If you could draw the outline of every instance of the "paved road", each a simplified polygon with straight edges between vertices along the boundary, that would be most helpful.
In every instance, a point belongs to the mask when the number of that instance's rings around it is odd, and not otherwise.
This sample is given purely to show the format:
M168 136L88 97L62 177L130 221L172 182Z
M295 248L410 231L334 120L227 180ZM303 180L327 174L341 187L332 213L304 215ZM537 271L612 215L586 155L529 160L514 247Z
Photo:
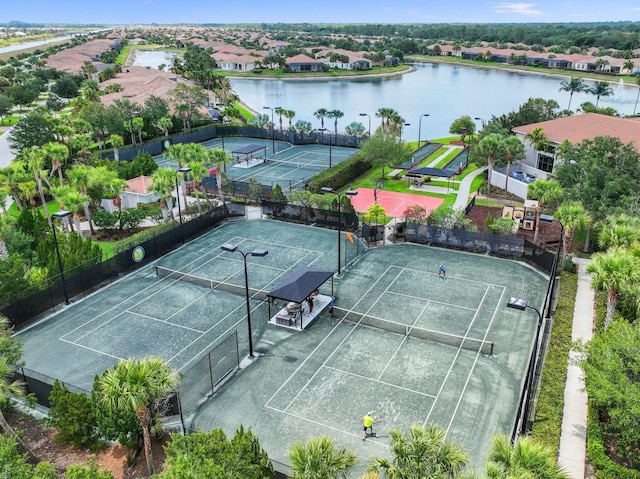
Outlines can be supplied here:
M0 169L8 166L15 156L9 147L8 140L9 134L11 129L9 128L3 131L5 132L0 136Z

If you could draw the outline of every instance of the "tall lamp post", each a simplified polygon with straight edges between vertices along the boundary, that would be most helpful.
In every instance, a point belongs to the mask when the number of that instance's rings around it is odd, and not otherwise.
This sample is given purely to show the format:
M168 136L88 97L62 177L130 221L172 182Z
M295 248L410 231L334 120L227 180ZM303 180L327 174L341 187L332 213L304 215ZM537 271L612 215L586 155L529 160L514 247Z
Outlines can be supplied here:
M248 277L247 266L247 256L263 257L268 255L268 250L260 249L256 249L247 253L242 252L237 245L228 243L221 245L221 250L229 252L239 252L243 257L244 266L245 286L246 305L247 313L248 338L249 344L249 358L252 359L255 357L253 353L252 326L251 325L251 311L249 299Z
M55 250L56 248L57 259L62 286L65 299L65 304L70 304L66 287L64 275L64 270L59 249L56 232L55 222L52 220L52 228L54 240ZM60 210L52 214L52 219L63 219L69 217L72 213L68 211Z
M419 123L419 127L418 144L418 148L420 148L421 136L421 123L422 117L427 117L430 115L428 114L423 114L420 116Z
M337 196L338 200L338 267L337 272L338 278L341 274L341 201L342 197L347 196L355 196L359 193L354 190L348 190L342 193L336 192L333 188L329 187L321 187L320 191L324 194L333 194Z
M410 123L405 123L400 125L399 136L400 143L402 143L402 132L403 126L410 126Z
M320 131L324 134L326 132L330 135L329 141L329 168L332 168L332 136L333 136L330 130L326 128L321 128L317 130Z
M264 109L267 109L271 110L271 120L272 140L272 151L274 155L276 153L275 148L275 132L274 115L274 111L279 109L280 111L281 107L273 107L265 106Z
M181 212L180 201L180 193L178 183L178 175L183 173L183 180L185 175L191 171L191 168L185 167L181 167L176 171L176 175L175 179L177 200L180 226L181 236L181 241L183 245L185 242L183 228L183 221ZM187 207L186 200L185 198L185 210ZM185 197L186 198L186 194Z
M364 116L368 117L368 133L370 139L371 137L371 118L369 114L365 113L359 113L359 116Z
M478 117L474 117L474 120L481 121L482 126L483 130L486 126L486 121L482 118Z
M523 392L522 400L527 400L524 404L523 417L524 418L521 432L525 434L528 430L528 419L530 406L532 399L532 393L534 382L533 380L536 368L539 352L539 340L543 322L543 317L540 311L536 308L530 305L526 299L511 297L507 303L507 307L523 311L527 308L533 309L538 315L538 322L536 332L534 345L530 359L528 371Z

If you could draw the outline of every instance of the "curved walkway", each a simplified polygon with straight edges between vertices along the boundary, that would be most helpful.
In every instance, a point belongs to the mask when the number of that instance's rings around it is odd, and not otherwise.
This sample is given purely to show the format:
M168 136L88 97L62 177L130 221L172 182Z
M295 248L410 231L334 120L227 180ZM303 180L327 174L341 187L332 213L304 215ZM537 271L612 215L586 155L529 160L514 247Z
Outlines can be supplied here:
M587 395L584 389L584 383L582 371L576 362L577 356L575 352L571 351L569 357L569 363L565 387L563 416L558 461L569 473L571 479L583 479L587 477L585 473L586 453L587 409ZM572 329L572 341L580 340L587 341L593 337L594 307L595 294L591 287L591 274L587 272L587 267L591 260L578 258L572 259L578 266L578 286L576 296Z

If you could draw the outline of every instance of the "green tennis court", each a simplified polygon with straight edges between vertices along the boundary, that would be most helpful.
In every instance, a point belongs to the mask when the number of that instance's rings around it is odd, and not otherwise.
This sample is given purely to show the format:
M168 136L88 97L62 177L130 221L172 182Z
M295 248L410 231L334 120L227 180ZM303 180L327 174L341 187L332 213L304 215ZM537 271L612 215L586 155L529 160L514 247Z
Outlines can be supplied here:
M265 148L265 152L250 161L236 159L234 163L225 166L225 173L230 180L242 182L248 182L252 177L263 185L274 186L278 183L284 189L290 190L300 188L316 174L347 159L357 153L358 149L321 145L311 145L293 146L288 142L266 140L250 138L220 138L202 143L207 149L224 149L231 155L236 151L253 145ZM166 159L161 155L154 158L159 166L177 168L177 163Z
M303 265L336 271L336 231L261 220L230 223L212 231L150 265L95 293L52 317L20 332L24 342L26 368L90 391L94 376L118 361L132 356L159 355L187 376L192 365L230 334L237 335L241 361L248 349L242 256L219 249L225 243L237 244L243 252L268 248L267 257L247 257L255 359L242 361L240 370L208 399L204 397L188 419L190 429L222 428L231 435L240 424L252 427L273 460L285 463L288 443L315 435L332 435L338 444L355 450L361 458L360 470L371 455L389 455L389 437L361 441L361 418L366 412L385 413L384 421L375 428L382 437L391 428L436 422L447 430L447 436L462 442L475 464L481 464L493 433L511 433L516 416L518 401L534 339L537 320L529 313L505 308L508 296L526 297L534 305L542 304L547 280L534 270L518 262L404 243L370 250L347 268L344 276L334 280L336 298L333 316L326 312L302 332L268 324L268 308L256 291L266 292L292 271ZM160 268L199 278L193 281L158 275ZM346 241L346 258L356 259L356 245ZM443 262L447 264L447 279L438 278L437 266Z

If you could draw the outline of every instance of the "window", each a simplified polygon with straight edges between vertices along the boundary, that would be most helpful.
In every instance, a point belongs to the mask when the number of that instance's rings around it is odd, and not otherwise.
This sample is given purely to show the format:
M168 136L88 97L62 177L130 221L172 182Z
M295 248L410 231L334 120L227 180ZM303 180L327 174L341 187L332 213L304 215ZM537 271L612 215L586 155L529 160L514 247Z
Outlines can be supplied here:
M549 173L553 171L554 161L554 157L546 155L542 153L538 153L538 157L537 166L538 169L545 172L549 172Z

